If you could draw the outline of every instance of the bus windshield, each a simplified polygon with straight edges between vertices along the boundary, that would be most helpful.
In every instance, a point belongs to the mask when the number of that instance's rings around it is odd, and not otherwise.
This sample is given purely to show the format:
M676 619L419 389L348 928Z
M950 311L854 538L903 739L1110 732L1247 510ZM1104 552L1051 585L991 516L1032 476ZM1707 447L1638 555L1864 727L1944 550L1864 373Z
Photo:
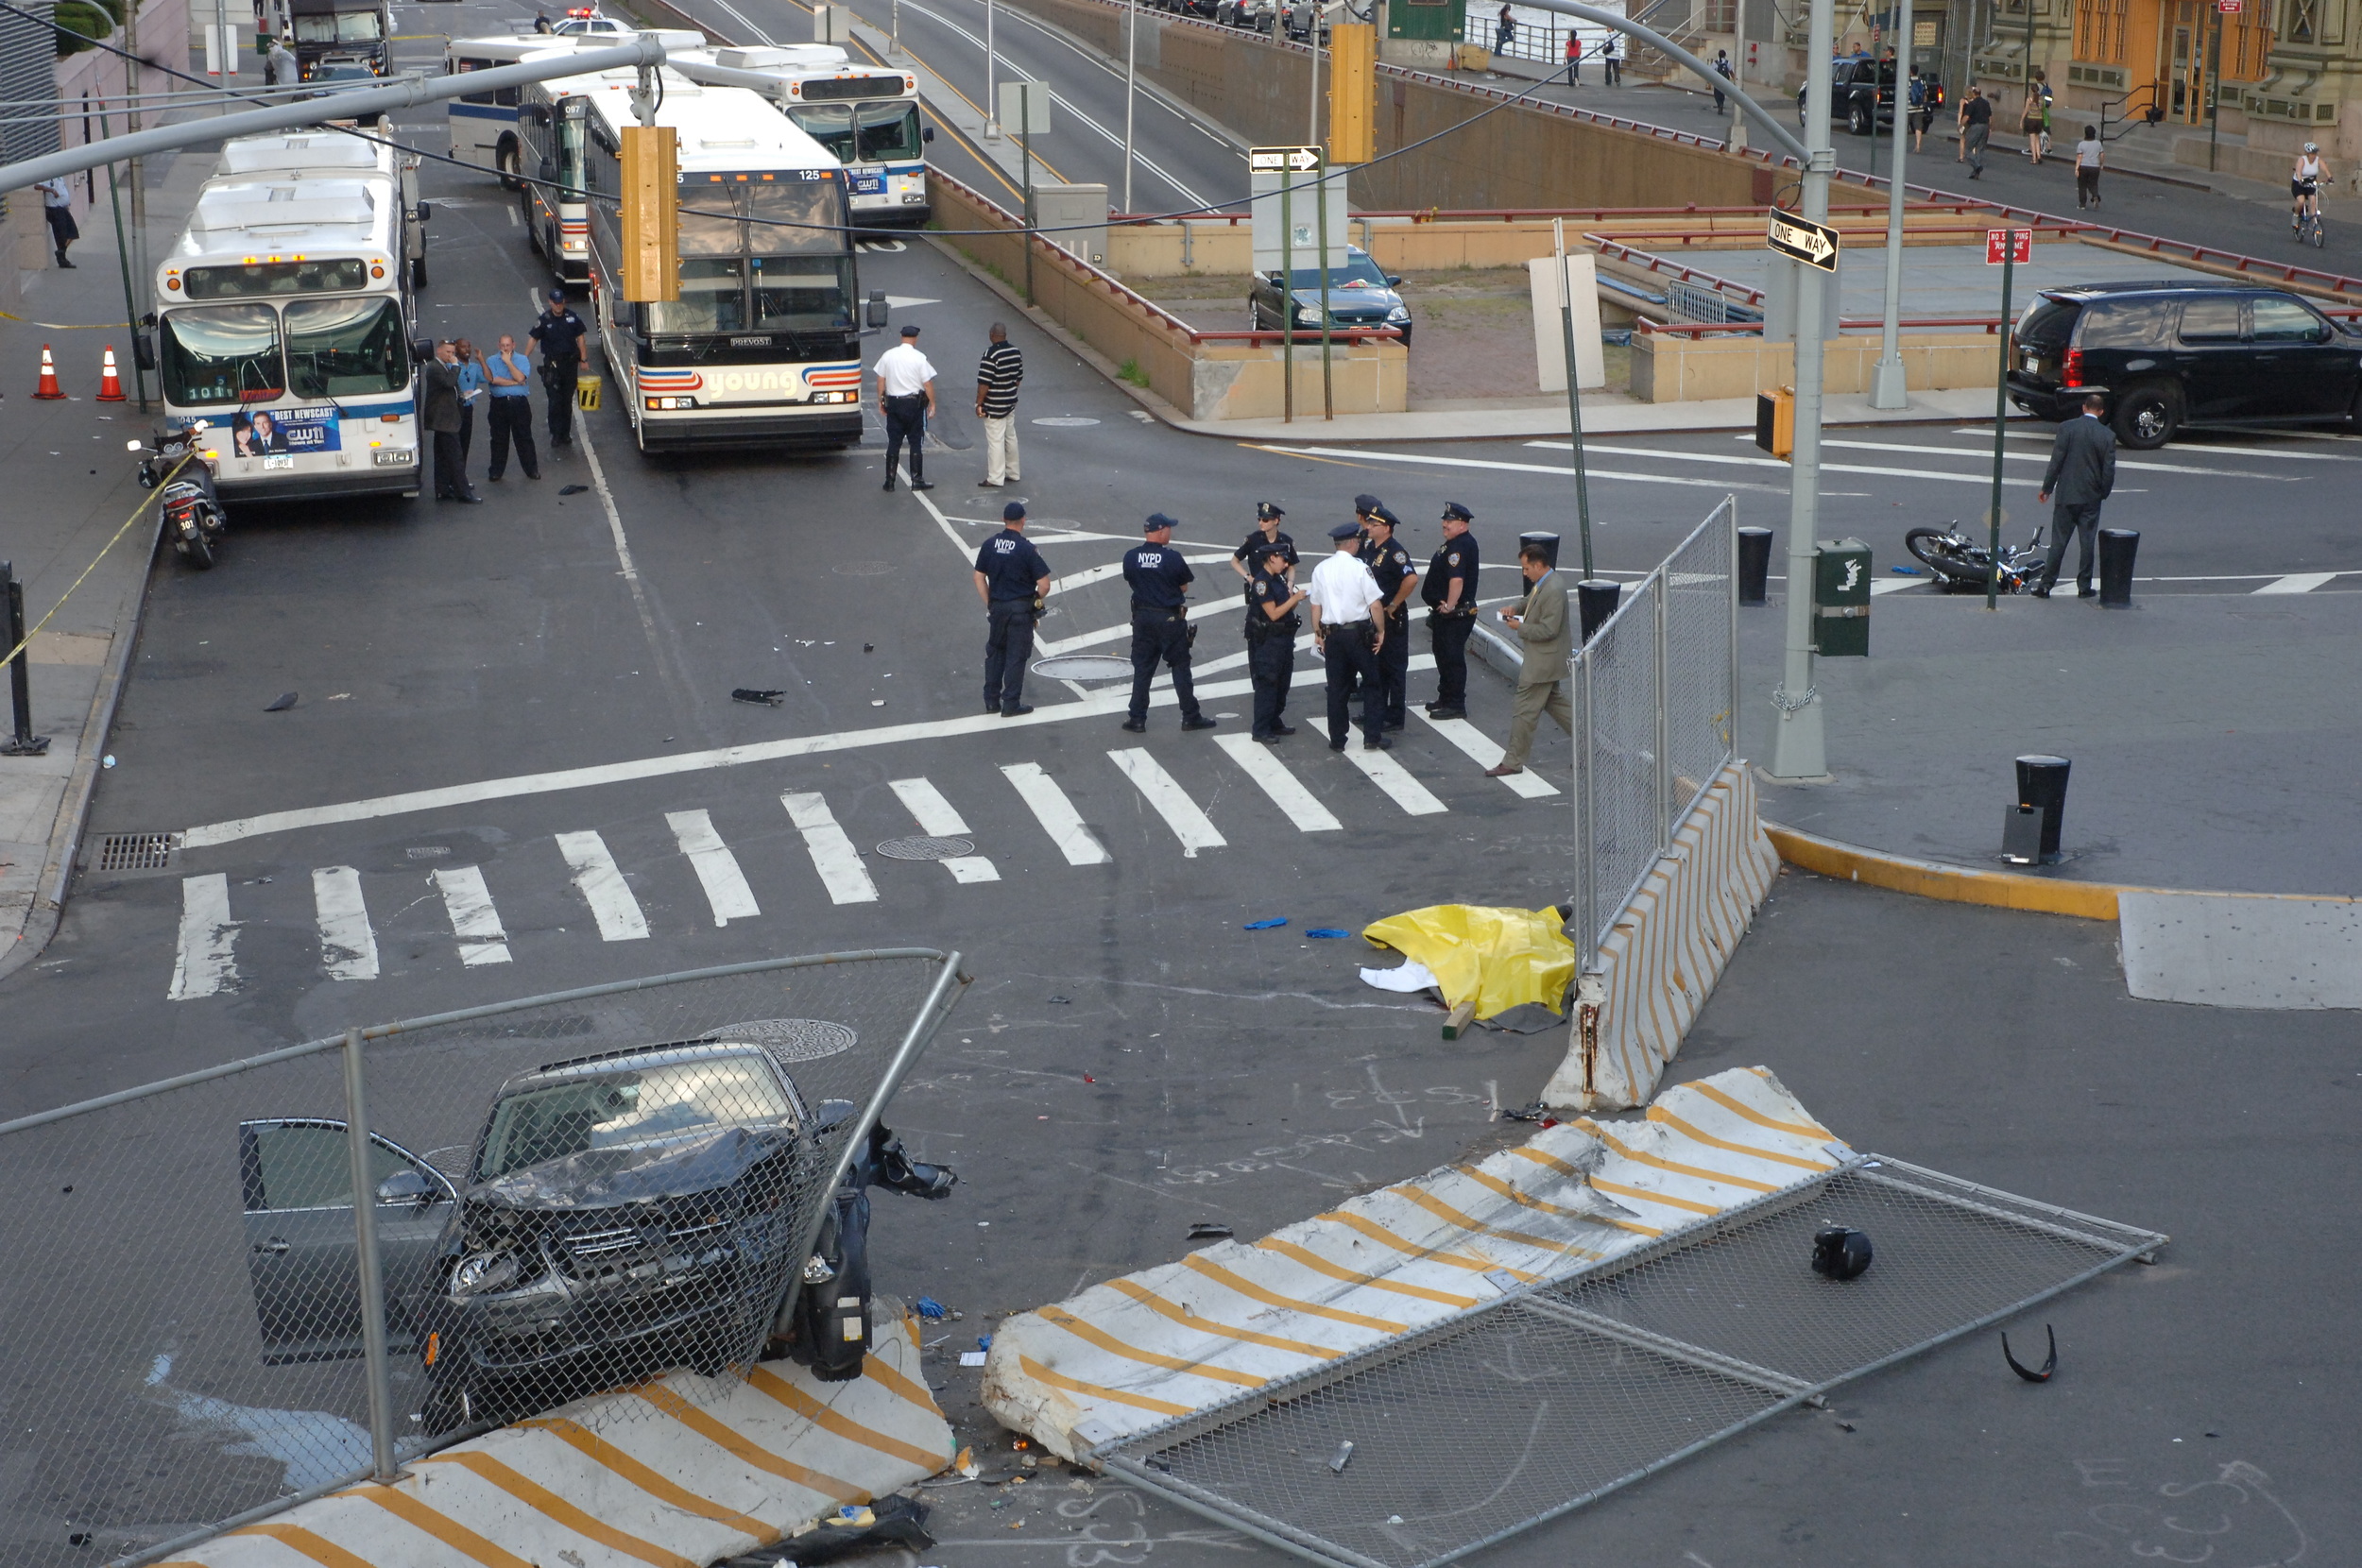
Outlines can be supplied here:
M401 391L409 385L410 369L400 311L395 299L380 298L291 301L285 308L286 354L294 395L304 399L337 398Z
M266 401L280 396L285 384L282 368L278 311L268 303L210 307L176 312L164 316L160 334L162 373L166 402L179 406L233 405L243 401Z
M851 308L853 258L841 256L755 257L752 262L752 328L756 330L847 331L855 327Z
M372 9L324 14L300 14L294 18L294 31L298 43L320 44L342 43L374 43L384 38L378 12Z
M831 104L799 107L792 112L796 125L845 163L916 160L923 156L918 109L915 101L901 100L855 106Z

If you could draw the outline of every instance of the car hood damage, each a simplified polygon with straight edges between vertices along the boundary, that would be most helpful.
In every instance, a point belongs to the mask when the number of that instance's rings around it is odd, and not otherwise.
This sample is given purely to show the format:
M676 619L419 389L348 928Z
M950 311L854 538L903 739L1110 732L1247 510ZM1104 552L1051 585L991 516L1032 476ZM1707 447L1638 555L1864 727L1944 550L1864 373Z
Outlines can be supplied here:
M466 1196L470 1203L518 1210L544 1211L604 1208L643 1201L697 1194L727 1187L794 1143L796 1135L789 1129L732 1127L666 1143L589 1150L528 1167L471 1186Z

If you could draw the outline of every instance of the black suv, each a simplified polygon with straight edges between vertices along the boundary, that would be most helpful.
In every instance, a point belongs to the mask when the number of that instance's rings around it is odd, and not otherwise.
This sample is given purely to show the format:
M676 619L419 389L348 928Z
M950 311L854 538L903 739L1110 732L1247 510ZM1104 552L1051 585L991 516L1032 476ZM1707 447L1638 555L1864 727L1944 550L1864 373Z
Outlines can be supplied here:
M2186 425L2258 426L2355 419L2362 415L2362 337L2324 316L2306 299L2284 291L2233 283L2159 281L2106 283L2043 291L2021 317L2014 332L2008 392L2017 407L2052 421L2074 418L2085 394L2097 389L2107 396L2112 422L2123 445L2147 450L2164 445Z
M1852 134L1867 137L1876 126L1891 124L1893 118L1895 62L1859 59L1834 60L1831 70L1831 118L1843 121ZM1945 96L1941 83L1932 71L1922 69L1925 95L1922 112L1931 115L1944 106ZM1806 124L1806 87L1797 89L1797 108L1800 125Z

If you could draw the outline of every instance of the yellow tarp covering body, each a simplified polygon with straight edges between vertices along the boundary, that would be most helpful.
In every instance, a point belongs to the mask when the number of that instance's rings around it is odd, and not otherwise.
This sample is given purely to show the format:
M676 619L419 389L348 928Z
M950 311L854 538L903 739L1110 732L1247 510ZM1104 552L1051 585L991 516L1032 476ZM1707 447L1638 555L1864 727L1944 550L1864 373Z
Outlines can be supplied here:
M1557 1014L1575 977L1576 955L1573 944L1563 932L1563 917L1556 909L1531 910L1443 904L1412 911L1373 923L1361 933L1373 944L1393 948L1433 972L1447 1007L1473 997L1478 1018L1489 1018L1524 1003L1538 1003Z

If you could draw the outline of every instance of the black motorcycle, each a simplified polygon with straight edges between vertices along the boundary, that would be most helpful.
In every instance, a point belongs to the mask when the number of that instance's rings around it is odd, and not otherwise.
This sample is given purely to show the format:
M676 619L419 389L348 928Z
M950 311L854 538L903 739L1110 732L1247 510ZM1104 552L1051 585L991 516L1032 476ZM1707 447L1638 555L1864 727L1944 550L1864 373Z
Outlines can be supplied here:
M1956 520L1946 528L1925 527L1908 530L1904 540L1909 553L1929 570L1937 592L1982 592L1994 574L1992 556L1986 545L1971 538ZM2002 595L2030 590L2038 585L2048 556L2040 526L2024 547L2002 546L1996 589Z
M127 443L128 451L144 454L138 470L142 488L154 489L163 485L161 504L165 531L179 553L197 570L210 570L215 563L227 527L227 516L215 490L214 462L197 449L197 439L207 426L200 420L184 429L158 432L152 447L134 439Z

